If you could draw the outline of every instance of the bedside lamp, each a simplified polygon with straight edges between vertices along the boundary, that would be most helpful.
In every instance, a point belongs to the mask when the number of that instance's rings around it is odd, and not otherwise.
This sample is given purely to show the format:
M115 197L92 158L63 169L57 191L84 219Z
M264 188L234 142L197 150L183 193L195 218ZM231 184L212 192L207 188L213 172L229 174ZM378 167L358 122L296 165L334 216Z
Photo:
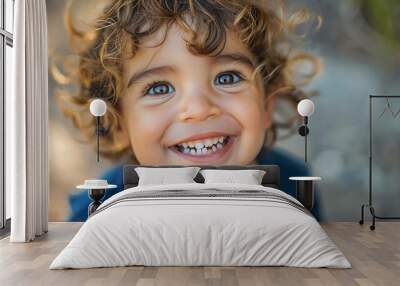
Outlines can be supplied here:
M308 121L308 117L312 115L314 112L314 104L311 100L307 99L303 99L298 103L297 108L298 113L303 117L303 123L304 124L299 127L298 131L301 136L305 137L305 151L304 153L305 161L307 164L307 135L309 134Z
M105 101L101 99L94 99L90 104L90 112L96 119L96 126L97 146L97 162L99 162L99 136L103 136L106 132L105 128L101 126L100 117L104 116L107 110L107 106Z

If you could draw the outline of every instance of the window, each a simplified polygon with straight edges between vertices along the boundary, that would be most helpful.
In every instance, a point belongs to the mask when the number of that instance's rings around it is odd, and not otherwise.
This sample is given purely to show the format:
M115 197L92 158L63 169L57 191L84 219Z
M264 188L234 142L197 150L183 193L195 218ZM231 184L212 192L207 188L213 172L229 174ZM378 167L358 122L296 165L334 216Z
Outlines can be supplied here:
M10 207L10 195L5 188L5 172L4 168L5 152L5 125L5 99L11 92L11 77L13 65L12 51L13 45L13 38L14 4L14 0L0 0L0 227L2 230L0 234L9 228L9 220L11 216Z

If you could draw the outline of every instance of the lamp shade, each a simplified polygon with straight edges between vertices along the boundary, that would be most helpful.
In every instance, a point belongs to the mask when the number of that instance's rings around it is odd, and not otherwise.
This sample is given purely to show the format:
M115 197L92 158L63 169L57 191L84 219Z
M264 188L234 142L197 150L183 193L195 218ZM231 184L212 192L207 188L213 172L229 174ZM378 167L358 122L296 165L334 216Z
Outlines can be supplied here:
M314 104L311 100L307 99L303 99L298 103L297 108L298 113L302 116L305 117L311 116L314 112Z
M94 99L90 104L90 111L93 116L102 116L106 113L107 109L107 106L104 100L100 99Z

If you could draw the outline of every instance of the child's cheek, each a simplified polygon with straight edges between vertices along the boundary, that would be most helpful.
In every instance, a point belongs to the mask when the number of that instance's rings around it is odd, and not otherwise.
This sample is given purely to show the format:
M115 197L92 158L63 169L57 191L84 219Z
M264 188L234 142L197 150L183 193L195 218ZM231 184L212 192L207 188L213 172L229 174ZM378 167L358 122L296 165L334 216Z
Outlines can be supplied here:
M235 95L225 102L226 111L230 113L240 124L242 128L241 134L238 140L237 160L244 163L244 164L252 162L256 157L263 145L265 133L265 124L266 112L264 106L263 94L255 89L249 88L247 91L240 94Z
M173 110L164 108L162 105L149 107L137 102L132 109L124 111L124 116L127 123L130 140L133 151L140 164L162 164L165 160L167 149L162 146L161 141L163 134L173 119Z

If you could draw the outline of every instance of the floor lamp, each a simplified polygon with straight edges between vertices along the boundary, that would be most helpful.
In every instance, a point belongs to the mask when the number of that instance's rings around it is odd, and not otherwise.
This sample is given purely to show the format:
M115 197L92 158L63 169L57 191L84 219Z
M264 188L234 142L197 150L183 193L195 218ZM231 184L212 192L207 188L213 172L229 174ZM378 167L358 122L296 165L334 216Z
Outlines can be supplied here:
M370 95L369 98L369 188L369 192L368 203L361 206L361 218L359 222L360 226L364 224L364 210L365 208L369 209L372 217L372 225L370 225L370 230L375 230L375 219L386 220L399 220L400 218L399 216L391 217L378 216L375 211L373 204L373 196L372 198L373 190L372 178L373 162L373 135L372 137L373 129L372 119L373 115L373 100L385 99L387 100L388 110L392 112L392 116L396 118L399 113L393 113L390 107L389 98L400 98L400 95ZM386 111L386 106L384 111ZM384 114L382 112L381 116Z

